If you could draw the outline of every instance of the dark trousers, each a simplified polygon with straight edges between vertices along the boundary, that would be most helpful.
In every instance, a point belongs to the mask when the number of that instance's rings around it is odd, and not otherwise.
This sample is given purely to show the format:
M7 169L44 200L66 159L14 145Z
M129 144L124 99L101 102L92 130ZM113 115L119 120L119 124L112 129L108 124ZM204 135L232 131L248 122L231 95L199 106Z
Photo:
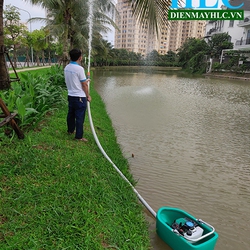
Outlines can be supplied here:
M76 131L75 136L76 139L80 139L83 138L83 131L84 133L83 126L85 118L85 114L87 106L87 98L85 97L76 97L68 96L68 109L67 122L68 132L73 134L74 130Z

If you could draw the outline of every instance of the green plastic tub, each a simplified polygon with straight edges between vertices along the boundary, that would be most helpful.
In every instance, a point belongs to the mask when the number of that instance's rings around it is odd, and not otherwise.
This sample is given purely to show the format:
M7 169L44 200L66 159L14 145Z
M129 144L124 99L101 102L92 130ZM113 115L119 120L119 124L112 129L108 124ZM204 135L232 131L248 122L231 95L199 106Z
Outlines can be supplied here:
M218 239L218 235L213 227L207 223L201 220L198 220L194 217L185 211L178 208L167 207L163 207L158 210L156 217L156 231L160 238L174 250L192 250L196 249L203 250L214 250L215 246ZM189 232L185 231L184 234L182 229L178 230L174 228L175 224L181 226L185 224L185 222L190 225L192 220L193 226Z

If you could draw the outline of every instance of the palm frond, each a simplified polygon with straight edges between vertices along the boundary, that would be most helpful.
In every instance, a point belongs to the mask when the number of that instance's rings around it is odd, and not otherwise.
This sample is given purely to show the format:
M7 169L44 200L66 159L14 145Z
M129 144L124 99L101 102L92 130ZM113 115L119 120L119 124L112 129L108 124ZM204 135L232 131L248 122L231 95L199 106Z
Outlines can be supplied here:
M169 26L168 17L168 12L170 9L171 4L172 0L128 0L130 1L134 16L136 17L141 24L143 24L147 23L149 28L150 29L155 31L158 33L164 27ZM179 0L180 7L183 1Z

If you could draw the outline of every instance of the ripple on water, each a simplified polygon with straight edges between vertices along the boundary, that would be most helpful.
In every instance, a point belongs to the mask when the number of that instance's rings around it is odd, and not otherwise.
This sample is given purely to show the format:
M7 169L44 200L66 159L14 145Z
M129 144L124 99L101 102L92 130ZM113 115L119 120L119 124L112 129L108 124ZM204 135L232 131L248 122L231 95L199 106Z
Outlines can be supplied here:
M121 145L124 155L129 161L131 171L138 182L136 188L143 197L155 211L164 205L179 207L215 226L219 234L219 240L215 250L249 250L250 242L249 232L250 228L250 157L249 153L250 143L250 128L249 124L250 110L250 84L220 79L186 78L175 75L161 74L148 75L144 73L128 74L124 73L121 75L103 76L95 81L96 88L104 100L109 114L116 130L118 141ZM158 250L166 248L155 234L151 234L153 247ZM133 152L134 158L130 157Z

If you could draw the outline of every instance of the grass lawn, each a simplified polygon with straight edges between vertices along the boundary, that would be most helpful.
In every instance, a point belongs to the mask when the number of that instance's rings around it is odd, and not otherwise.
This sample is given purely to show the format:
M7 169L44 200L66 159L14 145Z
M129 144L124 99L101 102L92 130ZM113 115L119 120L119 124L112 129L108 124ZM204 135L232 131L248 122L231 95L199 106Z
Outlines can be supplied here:
M24 131L25 139L20 141L16 136L11 139L0 139L1 150L0 155L0 249L23 250L31 249L42 250L70 249L97 250L101 249L142 250L150 249L150 243L148 227L143 211L143 207L130 187L119 175L108 161L103 157L96 144L92 135L87 116L85 123L85 137L89 140L87 143L75 141L74 136L66 134L66 124L67 104L65 91L65 102L61 107L46 116L42 122L33 131ZM127 160L123 156L120 148L117 143L115 133L100 96L99 96L93 88L90 91L92 96L91 109L92 116L98 137L104 149L115 164L133 184L135 184L132 176L129 171Z

